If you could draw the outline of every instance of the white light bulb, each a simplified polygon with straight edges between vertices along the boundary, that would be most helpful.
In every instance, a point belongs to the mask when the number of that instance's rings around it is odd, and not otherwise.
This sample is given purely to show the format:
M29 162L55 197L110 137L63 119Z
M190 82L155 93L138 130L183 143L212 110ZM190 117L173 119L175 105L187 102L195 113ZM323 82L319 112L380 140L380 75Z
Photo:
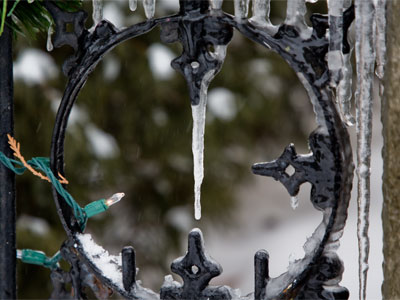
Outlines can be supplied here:
M106 199L105 204L108 206L110 206L120 201L125 195L125 193L117 193L113 195L110 198Z

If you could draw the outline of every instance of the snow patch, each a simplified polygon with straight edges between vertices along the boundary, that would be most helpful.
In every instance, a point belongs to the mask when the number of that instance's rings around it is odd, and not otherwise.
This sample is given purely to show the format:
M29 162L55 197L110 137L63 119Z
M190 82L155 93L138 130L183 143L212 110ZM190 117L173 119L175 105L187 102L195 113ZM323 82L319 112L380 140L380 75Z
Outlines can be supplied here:
M14 76L14 79L21 79L27 84L31 86L36 84L40 84L48 80L55 78L58 74L58 70L56 66L52 57L43 51L31 48L27 48L22 51L14 64L13 72Z

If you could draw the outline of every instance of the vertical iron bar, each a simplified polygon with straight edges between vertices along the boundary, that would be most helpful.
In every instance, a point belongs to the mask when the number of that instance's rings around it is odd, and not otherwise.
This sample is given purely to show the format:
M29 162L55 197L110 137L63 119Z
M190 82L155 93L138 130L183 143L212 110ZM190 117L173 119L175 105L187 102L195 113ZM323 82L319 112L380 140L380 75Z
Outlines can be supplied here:
M15 174L0 163L0 299L16 299L16 238L15 229L16 215L15 192ZM12 30L5 24L4 30L0 38L0 149L7 157L12 157L11 149L8 146L7 134L13 135L13 97L12 42Z
M269 255L267 251L263 250L259 250L255 255L254 259L255 273L255 286L254 299L257 300L264 299L267 285L269 280Z
M136 277L136 270L135 253L134 248L130 246L129 246L122 248L122 269L123 283L125 290L129 292L133 287L135 283Z

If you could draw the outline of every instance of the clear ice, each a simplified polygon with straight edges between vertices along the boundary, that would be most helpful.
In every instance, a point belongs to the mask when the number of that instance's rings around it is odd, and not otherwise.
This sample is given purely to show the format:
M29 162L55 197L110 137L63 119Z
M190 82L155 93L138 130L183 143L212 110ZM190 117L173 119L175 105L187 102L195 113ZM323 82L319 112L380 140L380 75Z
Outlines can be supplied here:
M48 52L49 50L49 52L53 50L53 46L52 42L51 37L54 32L52 24L51 23L48 29L47 37L46 48Z
M103 18L103 0L94 0L92 1L93 7L93 11L92 15L93 23L93 27L95 27Z
M235 16L238 20L242 19L247 18L249 6L249 0L234 0L234 6Z
M131 11L135 11L137 8L137 0L129 0L129 7Z
M194 176L195 184L194 188L195 198L195 202L194 206L195 210L195 219L198 220L201 218L201 204L200 200L201 194L201 187L204 176L204 142L205 120L206 109L207 95L207 91L203 92L202 90L200 97L200 101L198 105L192 105L193 128L192 139L192 147L194 167Z
M209 84L218 71L214 69L205 74L201 83L200 96L199 105L192 105L193 128L192 135L192 146L194 170L194 182L195 204L194 202L195 219L198 220L201 218L201 187L204 176L204 143L205 121L206 115L207 93ZM210 55L215 59L222 62L226 55L226 46L219 46L215 46L215 51Z
M386 61L386 4L387 0L376 0L375 9L376 36L376 74L378 78L382 80L384 76L384 69Z
M346 9L350 7L352 1L346 0L337 0L328 2L330 33L330 37L331 39L329 44L328 61L328 66L332 77L331 86L336 89L336 101L339 107L339 112L342 120L347 126L351 126L355 124L354 118L351 114L352 84L352 71L351 58L353 45L349 39L349 41L351 48L349 53L343 54L342 51L343 29L343 20L341 17Z
M340 110L339 110L341 117L342 121L348 126L352 126L355 124L355 120L351 112L352 88L352 80L353 74L351 61L352 49L350 52L343 55L343 61L342 76L336 89L336 95L337 101L339 105Z
M251 21L262 26L263 25L271 25L269 18L270 12L270 0L252 0L252 16Z
M222 8L223 0L209 0L210 2L211 8L214 10L218 10Z
M306 7L305 0L288 0L287 3L287 7L285 23L294 26L298 28L300 32L300 36L304 39L308 39L311 35L313 30L309 27L308 27L305 21Z
M154 17L155 11L155 0L143 0L143 4L145 13L147 19L150 19Z
M375 58L375 10L372 1L360 0L355 0L355 4L356 48L357 81L356 102L357 144L357 165L358 187L358 215L357 230L359 249L359 299L366 300L366 293L369 251L370 245L368 233L369 223L370 191L370 170L371 148L372 114L373 87Z
M299 201L297 196L291 196L290 200L290 204L293 210L295 210L298 206L298 201Z

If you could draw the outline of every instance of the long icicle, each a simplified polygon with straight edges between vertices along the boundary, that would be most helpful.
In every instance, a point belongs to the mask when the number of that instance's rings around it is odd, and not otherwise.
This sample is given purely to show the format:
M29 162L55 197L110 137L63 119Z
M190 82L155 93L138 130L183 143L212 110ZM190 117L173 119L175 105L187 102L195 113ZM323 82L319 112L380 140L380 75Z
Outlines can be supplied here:
M192 137L192 146L194 169L194 179L195 183L194 188L195 200L194 207L195 215L195 219L198 220L201 218L201 187L204 176L204 144L205 122L206 111L207 97L207 88L203 89L203 86L200 95L200 102L196 105L192 105L193 128Z
M355 0L356 30L356 52L357 74L356 111L357 135L357 160L358 190L358 215L357 230L359 250L359 300L366 300L366 294L369 250L370 246L368 233L369 225L370 189L370 167L371 145L372 117L372 99L375 57L374 15L375 13L372 0Z
M201 215L201 187L204 176L204 141L205 125L206 113L207 95L208 87L211 81L218 72L218 69L213 69L204 75L201 83L200 94L200 102L196 105L192 105L193 128L192 137L192 146L194 170L194 182L195 180L194 188L195 200L194 205L195 219L200 221ZM226 55L227 46L217 45L215 47L215 51L211 56L222 63Z

